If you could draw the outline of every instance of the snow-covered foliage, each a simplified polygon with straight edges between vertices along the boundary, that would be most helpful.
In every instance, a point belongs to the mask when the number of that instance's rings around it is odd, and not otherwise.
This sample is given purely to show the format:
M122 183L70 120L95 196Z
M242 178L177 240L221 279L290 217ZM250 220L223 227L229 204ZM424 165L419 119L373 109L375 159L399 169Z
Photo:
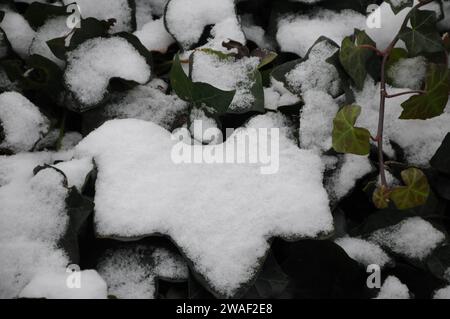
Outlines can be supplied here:
M0 298L108 298L131 299L224 297L229 298L378 298L383 299L450 298L449 192L450 186L450 0L341 1L323 0L12 0L0 3ZM370 287L368 269L380 269L377 287ZM81 289L69 289L68 279L81 277Z

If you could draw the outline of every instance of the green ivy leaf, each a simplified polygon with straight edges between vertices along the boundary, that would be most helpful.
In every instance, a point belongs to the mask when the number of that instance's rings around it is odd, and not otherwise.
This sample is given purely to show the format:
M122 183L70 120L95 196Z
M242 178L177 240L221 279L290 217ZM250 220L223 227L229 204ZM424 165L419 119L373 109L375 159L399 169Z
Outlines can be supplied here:
M355 123L361 112L361 107L357 105L349 105L343 107L337 114L333 122L334 125L332 135L333 147L337 152L346 153L350 153L358 155L367 155L370 151L370 134L367 129L355 127Z
M74 29L73 33L63 37L57 38L47 41L47 44L54 55L60 59L65 60L65 56L66 52L74 49L86 40L98 37L104 37L108 36L108 31L113 24L112 20L105 21L92 18L88 18L86 19L82 19L80 25L82 27Z
M442 114L448 101L448 96L450 89L450 71L444 66L440 66L432 63L429 68L426 80L426 93L424 94L412 96L405 102L401 105L403 109L400 119L423 119L423 120L435 117Z
M390 197L393 201L398 209L403 210L412 208L423 205L425 204L428 198L430 192L430 188L426 177L424 173L420 170L416 168L410 168L403 171L401 174L402 179L406 186L400 186L393 188Z
M401 1L395 0L397 1L387 0L391 7L393 12L396 14L403 10L405 8L414 6L413 5L413 0L405 0Z
M362 89L367 75L367 69L366 67L368 60L375 56L374 52L366 48L362 48L359 46L365 45L376 46L375 42L363 31L355 30L355 34L352 36L344 38L341 47L339 58L344 69L354 81L358 89Z
M435 154L430 161L431 166L437 170L439 171L450 175L450 133L448 133L445 138L441 145Z
M176 94L182 99L195 105L196 106L205 108L210 113L214 113L220 115L226 113L235 95L235 91L224 91L216 88L206 83L194 82L185 74L180 62L179 55L177 54L174 59L173 65L170 74L170 79L171 85Z
M41 27L49 18L61 16L67 16L70 14L67 10L67 6L59 6L37 2L32 2L28 7L24 14L24 17L34 29Z
M406 19L409 19L409 27L407 23L401 30L398 37L405 42L408 52L411 57L417 56L423 53L434 53L442 51L444 49L440 35L436 27L437 18L436 17L436 13L432 11L413 9Z
M379 185L381 186L377 187L373 194L372 199L374 204L377 208L382 209L388 208L389 204L389 202L390 190L386 187L383 185Z
M207 54L216 56L219 60L223 60L234 59L234 56L231 54L227 54L223 52L211 49L212 48L202 48L198 50Z

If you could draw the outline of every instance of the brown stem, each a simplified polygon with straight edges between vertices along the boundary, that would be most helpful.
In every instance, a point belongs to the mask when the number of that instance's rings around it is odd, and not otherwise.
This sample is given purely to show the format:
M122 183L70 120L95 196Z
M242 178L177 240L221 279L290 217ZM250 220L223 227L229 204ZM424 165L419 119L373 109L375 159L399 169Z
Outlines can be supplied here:
M385 114L385 110L386 98L394 97L405 94L409 94L412 92L404 92L400 94L388 95L386 89L386 79L385 70L388 59L391 52L397 43L400 39L398 33L396 36L386 49L385 51L381 52L381 56L383 57L381 67L380 101L379 116L377 135L375 139L377 142L379 165L380 177L382 186L388 188L386 176L383 148L384 120ZM435 0L422 0L413 8L412 8L410 12L419 8L434 1ZM410 14L408 14L405 18L400 30L404 28L407 24L409 20ZM366 48L370 49L369 47Z
M392 98L404 95L415 94L425 94L426 92L427 91L419 90L413 90L411 91L407 91L394 94L386 94L385 98Z

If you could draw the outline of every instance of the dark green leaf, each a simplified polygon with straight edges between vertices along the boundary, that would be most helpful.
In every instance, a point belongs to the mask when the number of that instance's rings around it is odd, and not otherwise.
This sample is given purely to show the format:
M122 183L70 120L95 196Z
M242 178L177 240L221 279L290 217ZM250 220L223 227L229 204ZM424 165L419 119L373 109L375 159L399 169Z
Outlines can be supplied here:
M397 208L402 210L417 207L425 204L428 198L430 192L430 188L426 177L422 171L416 168L409 168L401 173L402 179L406 186L400 186L393 188L390 197L395 204Z
M63 16L67 16L70 14L67 10L67 6L59 6L37 2L34 2L30 4L25 12L24 17L34 29L41 27L47 20L53 17Z
M375 47L375 43L364 31L356 30L354 36L344 38L340 52L340 62L345 70L353 80L358 89L362 89L367 75L367 70L366 66L370 58L374 57L375 53L371 50L360 46L369 45Z
M225 114L228 110L229 106L234 98L235 91L224 91L216 88L206 83L194 82L186 75L182 67L178 53L174 59L170 75L171 86L175 92L180 98L197 106L206 109L209 113L220 114Z
M355 123L361 112L361 107L356 105L349 105L343 107L337 114L333 122L334 125L332 134L333 144L335 151L343 153L350 153L360 155L367 155L370 151L370 134L367 129L355 127Z
M402 103L403 112L400 117L402 119L423 119L423 120L435 117L442 114L446 106L450 89L450 71L444 66L433 64L431 63L426 80L426 93L424 94L412 96L406 102Z
M450 267L450 245L444 245L446 246L439 247L431 254L427 260L427 265L429 270L437 277L448 281L450 275L449 271Z
M441 145L430 161L431 166L437 170L444 173L449 174L450 174L450 133L448 133L445 138Z
M408 52L411 57L417 56L423 53L433 53L443 51L444 49L440 35L436 27L437 18L436 17L436 13L432 11L413 9L406 18L409 19L409 24L406 24L400 31L399 38L405 42Z

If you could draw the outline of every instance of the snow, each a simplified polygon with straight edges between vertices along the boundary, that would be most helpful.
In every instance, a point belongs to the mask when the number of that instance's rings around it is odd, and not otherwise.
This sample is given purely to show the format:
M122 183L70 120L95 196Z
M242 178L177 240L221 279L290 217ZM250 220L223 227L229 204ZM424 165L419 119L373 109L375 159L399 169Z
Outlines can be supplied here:
M99 170L96 186L95 203L96 207L95 220L97 235L104 237L138 238L157 233L169 235L192 262L196 271L206 278L216 292L222 295L232 296L240 286L252 278L258 268L258 260L264 257L269 246L267 239L274 236L289 238L315 237L333 230L327 195L322 184L322 164L318 156L307 150L300 150L291 140L280 134L279 169L277 174L261 174L260 164L175 164L170 157L176 141L172 140L170 133L153 123L136 120L114 120L106 123L83 140L76 148L78 157L93 156ZM251 122L272 127L275 123L268 115ZM226 144L233 146L238 136L244 136L249 129L242 129L227 140ZM196 147L204 151L214 152L224 148L220 145ZM260 151L268 147L260 142Z
M238 41L241 39L233 39L236 34L235 27L238 24L234 6L234 0L228 0L214 1L208 0L171 0L167 6L165 17L166 24L170 32L185 49L187 49L199 41L204 29L208 25L219 25L222 27L216 28L215 32L221 35L221 40L228 38Z
M4 10L6 11L3 19L0 23L0 27L5 33L10 44L12 48L21 58L26 59L28 56L28 51L33 39L35 35L35 31L31 28L27 21L23 17L23 16L15 12Z
M127 41L123 38L117 37L111 38L98 38L87 40L68 54L68 64L64 76L68 88L80 102L88 106L94 105L102 101L106 93L109 82L111 78L120 78L137 82L141 84L145 83L150 79L151 73L150 67L146 62L145 58Z
M58 299L107 299L106 288L106 284L102 278L98 274L95 270L84 270L79 272L80 280L80 287L69 287L68 282L72 273L67 273L63 270L48 272L42 272L35 275L28 285L23 289L19 295L19 298Z
M27 151L33 148L36 142L48 131L50 123L48 119L43 115L41 113L37 107L26 98L19 93L13 92L6 92L1 94L0 95L0 124L3 128L5 139L0 144L0 148L8 149L14 152Z
M421 56L417 57L408 59L402 59L392 66L388 71L388 76L392 79L394 87L407 88L414 90L420 90L425 79L427 70L427 60Z
M344 237L336 240L335 243L345 250L349 257L353 259L361 264L366 267L370 265L375 264L382 268L391 262L391 258L377 245L368 241L358 238Z
M80 8L82 18L92 17L101 20L115 19L116 21L115 25L110 30L111 33L115 33L124 31L129 32L134 31L132 27L132 15L133 13L128 0L94 0L96 1L88 0L62 0L63 4L66 5L76 2Z
M336 171L333 174L330 181L330 188L332 197L338 200L344 197L353 189L355 185L358 180L372 172L374 169L368 157L350 154L344 154L340 165Z
M332 137L333 121L339 109L339 107L330 95L321 91L310 90L303 95L304 104L305 103L300 113L300 128L299 133L300 145L302 148L315 150L320 153L328 151L332 146Z
M30 240L22 237L0 240L0 299L9 299L17 297L20 292L38 272L61 269L67 265L68 261L67 257L62 251L47 243L39 240Z
M68 161L59 163L52 166L62 171L66 175L67 179L68 187L75 187L81 191L85 183L86 179L88 175L94 168L93 161L89 158L85 158L81 159L75 159Z
M171 44L175 43L175 39L168 33L165 27L163 17L157 20L151 21L146 24L140 29L134 33L134 34L149 51L157 51L165 53Z
M234 111L240 111L251 108L255 100L250 88L254 85L253 73L257 68L260 62L258 57L245 57L241 59L235 60L231 57L227 59L222 59L212 54L200 51L194 52L192 71L192 80L195 82L201 82L210 84L215 87L225 91L229 91L236 90L236 93L229 108Z
M401 282L397 277L393 276L390 276L386 278L376 299L410 299L410 296L408 287Z
M265 108L271 110L276 110L279 108L277 107L293 105L300 102L300 98L293 94L285 88L284 84L278 81L271 77L271 86L264 89Z
M172 281L183 281L188 279L188 268L182 257L171 252L166 249L139 245L132 248L120 248L116 250L107 251L100 261L97 267L101 275L106 281L108 285L108 294L116 297L120 299L152 299L156 298L157 288L157 279L161 278Z
M450 299L450 286L449 286L442 288L434 292L433 299Z
M68 273L63 270L51 272L45 272L35 275L28 285L23 289L19 295L19 298L46 299L107 299L107 289L105 281L103 280L95 270L84 270L75 274L70 272ZM70 287L69 282L70 284L71 275L80 276L80 287Z
M395 225L384 228L376 231L370 235L369 240L393 251L393 252L409 258L417 259L421 260L425 258L441 243L445 240L445 235L440 231L433 227L431 224L420 217L410 217Z
M37 54L47 58L55 63L63 69L66 63L55 56L47 45L47 41L57 38L60 38L67 35L70 31L66 24L67 17L63 16L49 19L37 30L34 38L30 46L29 51L30 55Z
M304 57L309 49L321 35L327 37L339 45L346 36L352 35L355 28L362 29L366 26L366 17L363 15L351 10L343 10L340 12L335 12L325 9L311 15L302 15L282 17L278 23L278 29L276 37L282 51L295 53L300 56Z
M26 181L14 180L0 188L0 218L2 222L0 226L0 296L7 298L15 297L31 278L35 274L40 271L62 267L67 264L67 258L64 253L56 248L57 243L62 236L66 229L69 218L65 210L65 201L68 191L64 184L64 178L62 174L53 169L43 169L35 176Z
M124 94L118 94L114 97L111 102L106 105L102 113L106 119L121 119L132 118L150 121L162 126L167 129L172 129L177 118L186 113L187 115L188 104L173 94L169 95L164 92L167 90L167 84L163 81L159 79L155 79L145 85L138 86Z
M429 161L438 149L447 133L450 132L450 109L447 105L446 111L438 117L426 120L405 120L399 119L402 109L400 105L410 97L407 95L394 98L386 99L385 126L384 132L385 136L384 144L388 155L393 156L393 151L390 144L390 140L399 145L405 153L406 158L409 163L426 166L429 166ZM356 123L356 126L367 128L374 135L376 135L378 119L380 95L379 90L379 85L373 83L373 80L367 79L363 90L359 92L355 92L356 104L362 106L362 112ZM392 88L388 85L387 90L389 94L404 93L405 89Z
M340 77L336 68L331 64L325 61L340 49L332 45L326 41L321 41L313 46L310 52L307 60L300 63L286 75L286 80L290 87L297 93L307 92L309 90L323 91L333 96L339 95L341 88L341 84Z

